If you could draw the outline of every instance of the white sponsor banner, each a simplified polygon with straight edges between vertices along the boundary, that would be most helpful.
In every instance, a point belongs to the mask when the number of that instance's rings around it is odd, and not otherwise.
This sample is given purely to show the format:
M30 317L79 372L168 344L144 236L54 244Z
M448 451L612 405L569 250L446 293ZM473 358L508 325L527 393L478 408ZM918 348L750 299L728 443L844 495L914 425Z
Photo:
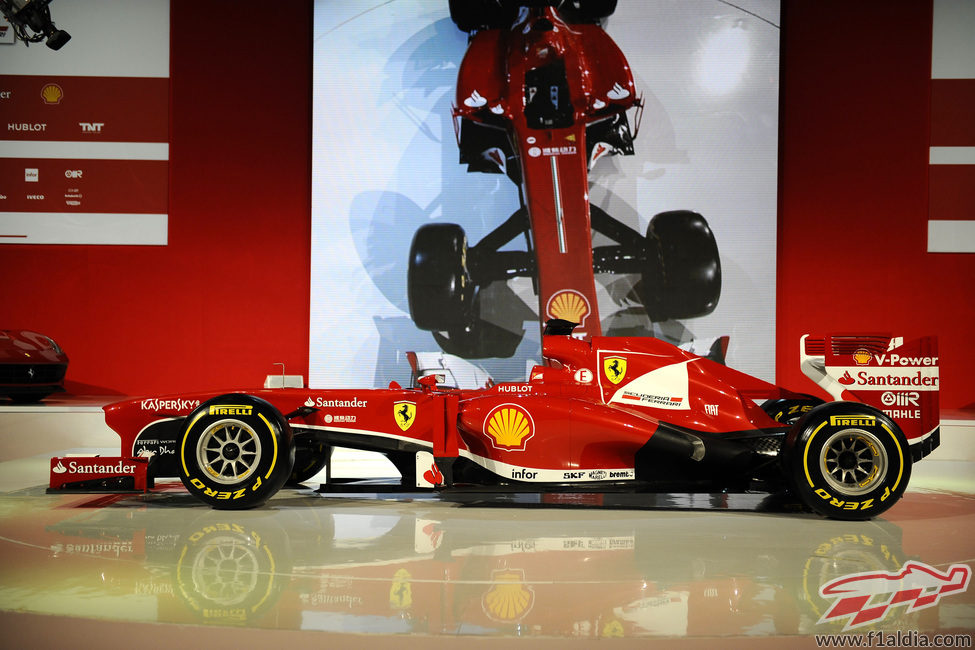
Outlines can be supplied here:
M928 225L928 252L935 253L944 252L975 253L975 220L929 220Z
M164 78L169 76L170 3L166 0L76 0L54 2L50 7L52 19L58 28L69 33L72 39L59 51L51 50L40 43L25 47L20 41L4 48L0 62L0 74L39 75L56 75L116 77L155 77Z
M75 213L36 213L10 212L0 214L0 243L27 244L104 244L127 245L167 245L167 214Z
M500 476L522 481L533 482L573 483L580 482L635 480L635 468L617 468L605 469L597 468L568 470L564 469L529 468L493 460L464 450L460 450L460 455L468 458L479 465Z
M169 144L165 143L64 141L26 141L0 140L0 158L67 159L136 160L165 161L169 159Z

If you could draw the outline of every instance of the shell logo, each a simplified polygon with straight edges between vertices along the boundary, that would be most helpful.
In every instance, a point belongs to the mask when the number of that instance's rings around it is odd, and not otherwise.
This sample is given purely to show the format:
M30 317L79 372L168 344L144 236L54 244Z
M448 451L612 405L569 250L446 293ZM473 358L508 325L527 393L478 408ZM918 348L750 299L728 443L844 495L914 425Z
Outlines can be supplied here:
M546 311L550 318L557 318L584 325L585 318L591 311L589 303L584 295L574 290L562 290L552 295L547 304Z
M870 351L861 347L854 352L853 357L854 362L858 365L867 365L870 361L872 359L872 355Z
M63 91L59 85L52 83L48 83L41 90L41 96L45 103L46 104L59 104L63 96Z
M514 569L506 569L494 572L491 577L492 585L482 598L482 606L486 614L493 620L501 622L511 622L520 620L532 609L534 602L534 591L525 583L525 576L523 571Z
M485 433L491 437L493 446L501 450L516 451L524 450L527 442L534 434L534 423L529 413L521 407L514 404L503 404L494 408L485 419L484 428Z

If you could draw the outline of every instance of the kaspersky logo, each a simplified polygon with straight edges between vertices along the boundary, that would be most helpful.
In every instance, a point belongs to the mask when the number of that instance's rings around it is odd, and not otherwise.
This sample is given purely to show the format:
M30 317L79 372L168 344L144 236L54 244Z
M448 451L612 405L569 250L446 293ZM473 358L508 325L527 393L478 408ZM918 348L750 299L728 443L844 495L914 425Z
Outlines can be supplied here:
M964 592L968 587L971 576L971 568L963 564L951 565L946 573L921 562L909 561L898 572L866 572L843 576L820 587L820 596L828 600L836 600L817 623L845 621L844 631L882 621L892 609L906 605L906 612L910 613L936 605L944 597Z

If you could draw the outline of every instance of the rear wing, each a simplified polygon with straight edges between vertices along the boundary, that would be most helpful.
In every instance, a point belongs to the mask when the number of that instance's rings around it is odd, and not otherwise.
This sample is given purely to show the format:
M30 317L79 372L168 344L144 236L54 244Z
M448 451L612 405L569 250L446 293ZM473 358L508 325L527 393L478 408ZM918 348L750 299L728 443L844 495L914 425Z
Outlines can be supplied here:
M896 421L911 444L915 455L925 456L938 444L940 421L939 399L940 381L937 337L929 336L907 341L888 334L834 334L821 337L803 335L800 340L800 367L804 374L815 382L835 400L846 400L862 402L880 409Z

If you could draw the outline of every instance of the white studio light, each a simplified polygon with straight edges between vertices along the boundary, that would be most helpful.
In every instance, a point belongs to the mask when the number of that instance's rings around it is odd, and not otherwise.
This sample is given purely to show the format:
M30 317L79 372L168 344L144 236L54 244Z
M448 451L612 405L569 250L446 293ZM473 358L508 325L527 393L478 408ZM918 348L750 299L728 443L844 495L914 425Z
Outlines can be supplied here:
M726 25L706 38L699 54L699 60L696 73L699 85L708 92L715 95L725 95L733 91L740 83L749 63L751 52L749 36L739 20L732 25Z

